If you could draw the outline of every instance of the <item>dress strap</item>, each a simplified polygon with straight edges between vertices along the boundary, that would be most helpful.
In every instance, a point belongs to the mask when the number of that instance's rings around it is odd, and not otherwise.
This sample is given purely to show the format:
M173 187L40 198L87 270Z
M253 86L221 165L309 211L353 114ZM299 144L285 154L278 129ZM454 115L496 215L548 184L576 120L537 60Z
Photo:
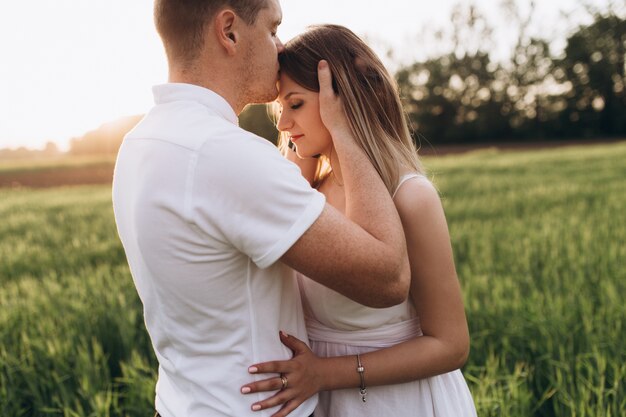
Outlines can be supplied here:
M410 179L424 177L424 175L417 173L409 173L404 175L400 178L400 179L396 188L392 196L393 199L403 183Z

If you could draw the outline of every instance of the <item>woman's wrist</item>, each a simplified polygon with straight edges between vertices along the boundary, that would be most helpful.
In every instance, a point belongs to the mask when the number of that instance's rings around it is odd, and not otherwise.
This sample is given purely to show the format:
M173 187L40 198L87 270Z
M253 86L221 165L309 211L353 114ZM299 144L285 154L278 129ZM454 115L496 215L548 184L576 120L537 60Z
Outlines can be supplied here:
M360 386L360 380L358 375L355 371L354 361L355 355L348 355L346 356L339 356L335 357L321 358L318 370L320 377L320 391L325 391L358 387Z
M333 363L335 358L332 357L328 358L318 357L318 362L315 367L316 371L317 381L314 381L318 392L331 390L334 389L333 384L334 380L333 369Z

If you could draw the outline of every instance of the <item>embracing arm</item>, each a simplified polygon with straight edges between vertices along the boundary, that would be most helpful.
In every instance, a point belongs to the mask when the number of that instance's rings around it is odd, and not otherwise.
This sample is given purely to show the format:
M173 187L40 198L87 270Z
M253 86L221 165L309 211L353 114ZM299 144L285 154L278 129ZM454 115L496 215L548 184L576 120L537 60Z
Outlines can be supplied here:
M361 355L366 386L371 386L401 383L441 374L460 368L466 361L469 350L469 337L460 288L455 271L448 230L440 200L434 187L428 182L421 180L408 180L401 188L396 197L396 202L405 230L412 272L411 293L421 324L423 335L394 346ZM288 388L257 404L264 408L285 403L284 407L275 416L284 416L307 398L319 391L346 388L355 388L355 395L359 395L356 389L360 384L355 355L318 359L304 344L291 336L281 335L281 341L294 350L294 358L290 361L279 361L256 365L257 373L274 372L285 374L289 382ZM275 377L247 385L253 392L280 389L280 380Z

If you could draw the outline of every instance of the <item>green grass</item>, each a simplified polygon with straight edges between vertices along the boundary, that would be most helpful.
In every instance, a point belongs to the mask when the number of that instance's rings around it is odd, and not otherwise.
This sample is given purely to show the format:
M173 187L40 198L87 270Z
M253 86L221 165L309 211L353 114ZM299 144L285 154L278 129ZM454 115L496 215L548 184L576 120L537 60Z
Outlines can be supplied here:
M0 416L133 416L148 415L153 407L156 364L144 326L141 307L130 277L123 252L115 231L110 200L110 187L79 187L63 189L0 191L0 298Z
M626 143L509 153L489 150L462 155L432 158L425 161L444 199L472 337L472 351L464 372L474 396L479 416L595 416L618 417L626 415L626 340L624 296L626 292ZM0 329L0 416L137 416L152 415L156 364L143 324L142 312L115 229L108 186L29 190L0 190Z
M464 373L471 384L480 416L626 416L626 341L624 321L626 314L623 299L626 292L626 142L615 145L509 153L490 151L428 161L443 196L451 232L459 276L462 283L472 338L472 353Z

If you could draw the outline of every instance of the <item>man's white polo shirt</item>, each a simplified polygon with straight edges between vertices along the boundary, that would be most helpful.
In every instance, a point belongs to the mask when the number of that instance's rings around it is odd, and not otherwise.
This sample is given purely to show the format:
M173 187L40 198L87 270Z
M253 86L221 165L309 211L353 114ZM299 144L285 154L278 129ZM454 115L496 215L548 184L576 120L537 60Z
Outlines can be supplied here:
M113 199L116 222L138 292L144 306L145 321L159 362L159 377L156 391L156 408L163 417L268 416L277 411L251 412L251 403L269 397L271 393L242 395L239 388L245 383L270 377L266 375L252 377L246 370L251 363L290 358L293 353L279 342L278 331L283 330L307 341L300 300L293 275L278 260L320 215L325 203L323 195L312 189L294 164L285 160L271 143L239 128L236 115L224 99L210 90L189 84L167 84L154 87L156 105L126 137L119 153L114 176ZM294 412L293 416L309 416L315 407L316 398L311 398Z

